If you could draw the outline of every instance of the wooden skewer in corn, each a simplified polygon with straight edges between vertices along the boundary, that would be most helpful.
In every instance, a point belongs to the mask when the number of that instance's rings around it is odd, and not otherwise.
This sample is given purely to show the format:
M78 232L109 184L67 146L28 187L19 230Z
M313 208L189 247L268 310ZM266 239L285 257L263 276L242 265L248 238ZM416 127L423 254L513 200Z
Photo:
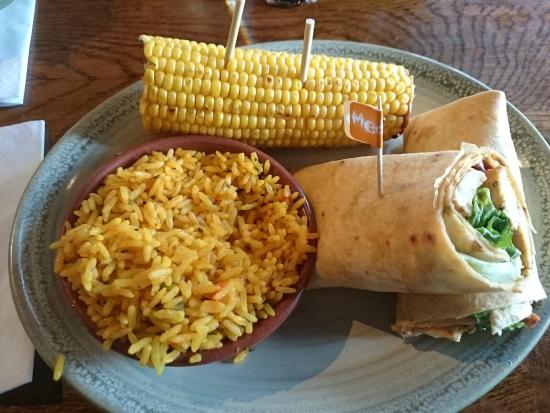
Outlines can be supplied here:
M315 19L308 18L306 20L304 32L304 37L302 55L301 65L300 78L302 84L306 82L311 59L311 49L313 38Z
M235 47L238 35L243 12L245 3L245 0L236 0L229 34L225 52L225 65L226 67L233 54Z

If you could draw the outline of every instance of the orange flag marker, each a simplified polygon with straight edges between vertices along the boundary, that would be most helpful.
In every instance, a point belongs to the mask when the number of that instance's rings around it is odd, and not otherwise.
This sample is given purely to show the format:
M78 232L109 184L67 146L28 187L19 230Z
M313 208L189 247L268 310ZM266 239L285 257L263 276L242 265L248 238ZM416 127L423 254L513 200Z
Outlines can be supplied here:
M377 148L377 167L378 189L379 196L383 196L383 111L381 98L378 96L378 108L365 104L352 101L346 101L344 108L344 123L345 133L348 138L365 143Z

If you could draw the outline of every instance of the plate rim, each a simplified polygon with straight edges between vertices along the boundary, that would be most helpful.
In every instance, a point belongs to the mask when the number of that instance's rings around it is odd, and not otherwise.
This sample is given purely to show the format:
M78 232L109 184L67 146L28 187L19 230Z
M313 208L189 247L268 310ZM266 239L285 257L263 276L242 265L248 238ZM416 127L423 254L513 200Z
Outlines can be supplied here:
M35 323L30 315L32 309L26 306L28 300L17 290L24 284L19 274L23 269L17 265L15 254L17 237L16 229L20 227L22 218L21 207L30 195L30 189L36 178L46 167L44 161L54 156L62 147L61 143L72 138L84 126L110 102L121 98L137 88L141 87L143 81L139 80L124 87L98 104L83 116L61 136L55 144L50 148L43 161L33 174L26 186L18 204L15 216L13 220L9 238L8 263L10 291L19 317L22 321L23 326L29 337L36 337L30 326ZM429 57L405 50L376 44L345 40L327 40L323 39L314 41L314 48L318 45L325 47L347 45L357 50L364 49L374 52L396 54L437 67L467 81L482 90L493 90L489 86L463 71ZM520 348L516 358L510 363L500 369L499 373L491 377L478 391L471 393L469 397L454 401L454 407L460 410L478 400L490 391L523 362L525 358L541 340L550 325L550 318L548 318L527 344ZM522 124L545 148L550 154L550 144L530 120L514 105L507 99L507 109L520 119ZM242 48L289 48L302 43L298 40L285 40L256 43L244 46ZM78 392L91 403L105 409L109 409L114 407L100 399L93 399L86 393L86 388L71 380L67 380ZM43 356L45 349L35 345L35 349L48 364L49 358Z

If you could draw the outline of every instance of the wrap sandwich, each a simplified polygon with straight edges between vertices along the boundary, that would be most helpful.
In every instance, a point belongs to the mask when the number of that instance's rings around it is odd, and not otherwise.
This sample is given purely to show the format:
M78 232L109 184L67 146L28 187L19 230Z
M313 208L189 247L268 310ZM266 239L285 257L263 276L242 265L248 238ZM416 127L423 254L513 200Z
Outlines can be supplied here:
M513 330L526 326L530 326L538 321L538 317L533 313L531 303L547 298L536 273L530 273L522 284L522 292L516 293L501 292L469 294L399 294L396 315L396 324L392 326L393 330L405 337L415 336L423 334L438 338L446 338L458 342L464 333L472 333L478 330L486 330L494 334L500 335L504 330Z
M462 293L492 291L516 291L530 270L532 247L529 241L529 226L513 225L512 215L523 223L529 221L525 215L521 187L516 181L502 156L493 150L465 144L460 150L429 153L388 155L384 157L384 193L381 198L377 192L376 157L366 157L346 159L308 167L294 174L313 206L320 235L316 263L316 273L311 282L311 287L348 287L377 291L427 293ZM496 208L489 196L494 187L504 188L507 195L506 209Z
M493 334L500 334L505 330L513 330L520 327L533 325L538 318L533 312L532 303L546 298L546 294L540 282L534 257L534 248L527 275L516 293L487 293L435 295L427 294L398 294L396 322L392 329L404 336L411 336L423 334L459 341L463 333L471 333L477 330L488 330ZM489 91L470 96L413 118L405 133L405 152L416 152L457 149L463 141L490 147L499 152L507 161L517 182L520 178L519 162L512 141L506 110L506 100L503 92ZM525 231L529 245L533 245L532 233ZM524 188L519 188L522 196ZM524 213L528 219L527 209Z

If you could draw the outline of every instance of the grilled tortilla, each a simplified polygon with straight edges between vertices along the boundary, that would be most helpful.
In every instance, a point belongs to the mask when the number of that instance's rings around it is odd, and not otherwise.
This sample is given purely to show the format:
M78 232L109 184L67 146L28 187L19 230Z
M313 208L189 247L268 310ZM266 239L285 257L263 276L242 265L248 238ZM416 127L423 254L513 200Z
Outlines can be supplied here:
M485 239L464 217L465 199L471 200L479 186L488 179L487 172L502 167L506 190L515 194L515 204L521 203L523 198L518 185L503 158L493 150L469 145L460 150L431 153L389 155L384 158L385 191L382 197L378 196L376 178L376 159L372 157L353 158L307 167L295 175L313 206L320 234L316 264L316 273L311 282L312 288L338 286L380 291L427 293L461 293L491 291L515 291L529 270L521 260L533 254L528 243L518 246L520 255L513 259L501 248L497 248ZM483 175L479 178L470 178L473 170ZM482 165L485 171L476 171L477 165Z
M404 132L404 153L433 152L448 150L457 150L463 141L482 147L489 147L500 153L506 160L519 183L521 183L520 166L511 136L506 107L506 99L503 92L491 90L463 98L428 112L412 117Z
M484 293L441 295L419 294L399 294L398 299L396 323L392 328L404 336L413 336L423 334L459 341L463 333L470 333L476 330L476 315L484 313L489 316L492 334L498 334L526 317L530 317L532 303L546 298L546 294L539 280L534 254L534 246L528 212L524 200L516 204L512 200L512 196L507 191L508 185L499 185L497 181L505 179L501 175L503 170L494 170L489 174L486 182L491 189L491 196L496 204L501 206L520 231L515 232L514 243L532 251L529 257L524 256L528 267L527 278L520 284L518 293ZM516 181L521 185L521 177L518 160L511 137L506 110L506 100L503 92L495 91L488 91L464 98L413 118L405 131L404 152L419 152L458 149L463 141L489 147L497 151L505 158ZM519 191L523 200L523 188L516 188L516 195Z
M529 317L532 313L531 303L547 298L535 268L522 283L520 287L521 292L515 293L500 292L492 293L464 294L447 294L443 295L431 294L399 294L397 303L396 322L391 328L404 337L416 336L423 334L438 338L446 338L456 341L460 341L462 334L476 331L476 321L474 314L490 312L495 314L490 314L491 330L493 334L499 334L506 328ZM506 314L505 320L502 315Z

